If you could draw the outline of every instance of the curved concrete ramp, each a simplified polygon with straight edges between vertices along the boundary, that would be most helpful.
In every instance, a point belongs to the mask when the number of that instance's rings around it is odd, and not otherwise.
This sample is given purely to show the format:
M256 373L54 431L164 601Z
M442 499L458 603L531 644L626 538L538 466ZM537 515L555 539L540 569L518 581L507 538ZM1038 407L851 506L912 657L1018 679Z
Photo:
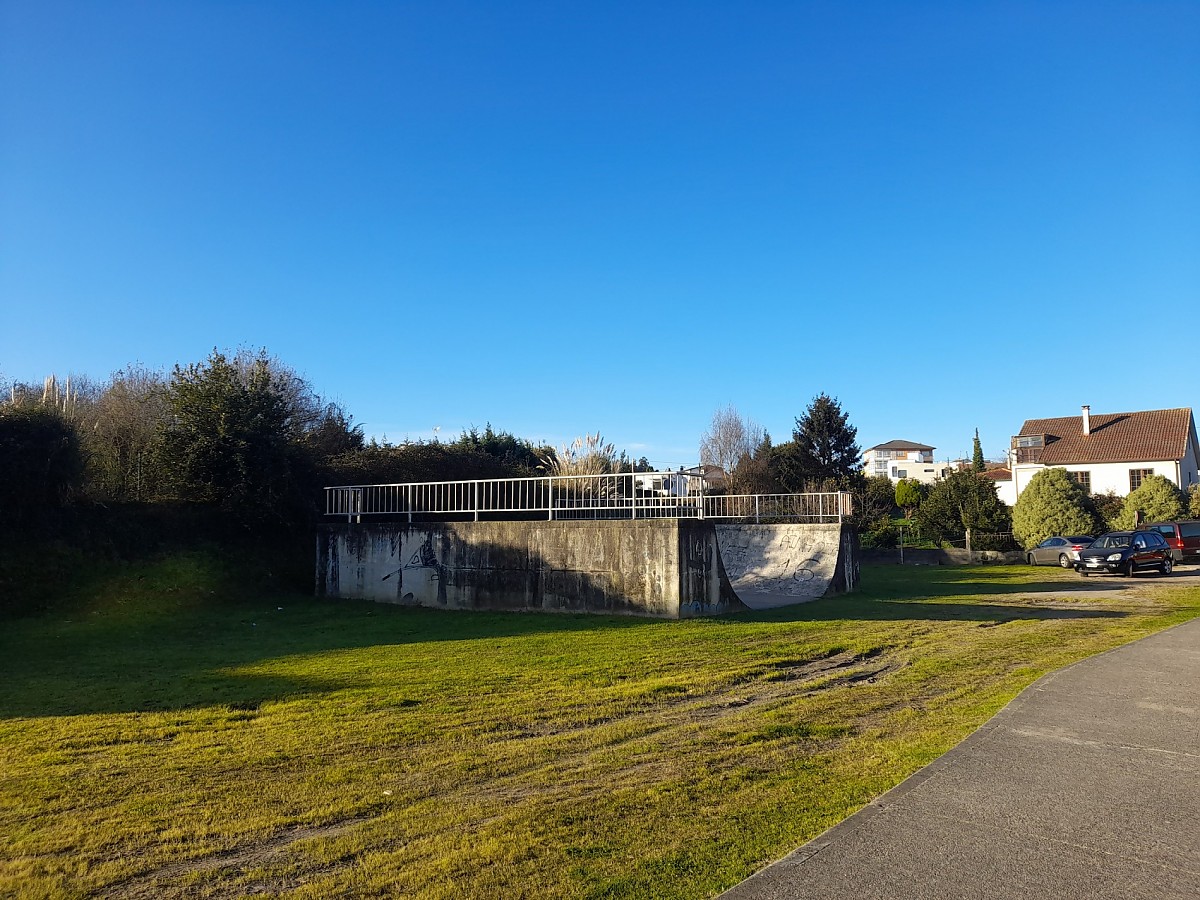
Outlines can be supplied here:
M766 609L810 601L825 595L837 575L843 532L841 525L803 525L774 524L770 525L715 525L721 561L731 587L741 601L752 609Z

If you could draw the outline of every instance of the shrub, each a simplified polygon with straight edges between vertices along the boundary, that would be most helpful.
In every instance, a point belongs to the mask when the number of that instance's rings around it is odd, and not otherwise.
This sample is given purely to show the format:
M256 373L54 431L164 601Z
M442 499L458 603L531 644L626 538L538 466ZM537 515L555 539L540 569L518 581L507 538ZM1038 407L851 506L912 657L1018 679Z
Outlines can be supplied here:
M76 432L56 409L40 404L22 403L0 405L0 515L3 525L16 530L50 521L78 488L83 475L83 461Z
M1011 527L1011 518L1008 508L997 496L995 483L979 474L969 470L954 472L934 484L914 517L923 534L936 540L959 539L969 530L974 533L1007 533Z
M1049 468L1036 473L1018 498L1013 510L1013 531L1016 538L1025 549L1030 549L1051 535L1094 534L1104 527L1084 489L1061 468Z
M1142 484L1127 496L1121 512L1112 523L1115 529L1130 529L1135 527L1138 510L1143 513L1144 521L1148 522L1172 520L1183 517L1185 513L1184 495L1176 485L1164 476L1154 474L1143 480Z

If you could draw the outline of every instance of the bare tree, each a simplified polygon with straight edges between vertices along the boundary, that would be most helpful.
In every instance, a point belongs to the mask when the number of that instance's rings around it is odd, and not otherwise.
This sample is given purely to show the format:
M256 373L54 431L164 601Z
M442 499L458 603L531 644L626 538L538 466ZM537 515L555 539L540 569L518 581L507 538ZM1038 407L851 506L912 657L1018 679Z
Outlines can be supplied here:
M762 443L765 435L762 427L747 417L743 417L732 404L715 411L708 431L702 436L699 450L701 464L716 466L724 472L729 490L736 493L738 489L736 470L743 457L752 455Z
M120 501L151 499L159 489L160 473L156 450L159 433L169 415L164 376L139 364L134 364L113 374L108 385L99 392L82 424L81 435L86 453L90 488L99 498Z

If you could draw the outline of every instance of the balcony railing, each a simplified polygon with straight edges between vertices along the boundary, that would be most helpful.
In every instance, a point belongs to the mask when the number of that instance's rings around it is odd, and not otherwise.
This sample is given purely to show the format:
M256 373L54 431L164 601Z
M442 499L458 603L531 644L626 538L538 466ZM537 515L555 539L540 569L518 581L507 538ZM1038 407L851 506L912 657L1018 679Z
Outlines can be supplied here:
M816 523L840 523L852 510L851 494L841 492L802 494L740 495L707 495L703 476L667 472L542 477L326 487L325 514L357 521L370 517L423 521L531 519L576 520L685 518L751 521L790 521Z

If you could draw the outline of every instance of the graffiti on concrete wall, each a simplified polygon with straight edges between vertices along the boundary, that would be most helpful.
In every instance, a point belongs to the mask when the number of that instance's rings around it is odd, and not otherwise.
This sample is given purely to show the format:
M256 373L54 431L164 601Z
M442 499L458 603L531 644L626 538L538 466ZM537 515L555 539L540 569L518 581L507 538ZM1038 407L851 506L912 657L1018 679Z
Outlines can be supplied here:
M433 533L428 533L416 548L402 540L397 540L392 552L401 559L408 557L407 561L399 567L383 576L382 581L396 580L396 597L401 603L426 606L447 604L446 577L448 570L439 560L433 543Z

